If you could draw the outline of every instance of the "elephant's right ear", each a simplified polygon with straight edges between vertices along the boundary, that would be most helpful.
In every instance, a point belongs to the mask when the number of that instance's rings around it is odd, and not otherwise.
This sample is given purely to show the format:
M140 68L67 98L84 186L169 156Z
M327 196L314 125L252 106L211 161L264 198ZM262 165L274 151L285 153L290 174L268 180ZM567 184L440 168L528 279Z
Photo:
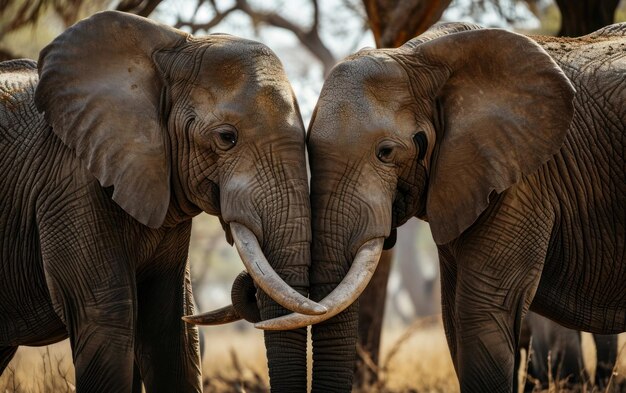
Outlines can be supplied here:
M35 100L38 110L45 112L45 117L56 135L75 152L103 187L114 186L113 200L138 221L151 227L158 227L162 224L169 204L170 192L170 167L165 130L159 110L164 81L154 60L154 54L161 49L170 49L186 41L188 34L131 14L109 11L97 14L74 25L58 37L40 53L39 66L40 80L36 90Z
M436 149L431 162L426 211L435 242L444 244L454 239L471 226L487 207L492 191L501 193L548 161L562 146L574 112L573 99L575 90L555 61L535 42L525 36L496 29L480 29L461 32L442 36L414 47L412 57L421 86L427 86L426 97L439 103L442 124L437 131Z

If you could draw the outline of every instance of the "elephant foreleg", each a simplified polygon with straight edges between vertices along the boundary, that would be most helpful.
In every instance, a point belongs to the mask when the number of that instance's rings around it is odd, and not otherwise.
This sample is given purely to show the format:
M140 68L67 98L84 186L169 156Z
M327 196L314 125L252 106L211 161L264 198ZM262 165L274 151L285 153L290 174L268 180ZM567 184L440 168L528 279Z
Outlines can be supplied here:
M454 304L455 318L453 328L456 341L456 366L462 393L479 392L508 393L512 391L515 360L515 352L518 346L522 319L530 304L539 281L541 267L542 257L527 259L529 255L519 259L512 255L496 255L486 258L482 249L475 253L470 249L461 254L463 258L457 259L457 277Z
M138 315L137 338L135 351L146 392L178 392L185 393L201 391L201 374L197 328L182 321L181 316L194 313L187 259L187 249L190 224L183 228L177 228L177 234L168 234L159 247L157 254L142 271L138 278Z
M515 371L515 352L517 348L519 331L515 328L518 320L522 317L522 307L518 304L509 311L506 306L490 304L491 297L478 298L476 293L470 295L465 289L457 288L457 300L456 304L457 322L456 329L457 349L456 356L457 372L462 393L479 392L508 393L513 389L513 375Z
M597 357L597 363L595 375L595 386L603 392L610 380L617 359L618 339L618 335L602 335L594 334L593 337L596 345Z
M455 301L456 297L456 283L457 279L456 262L452 256L444 249L439 249L440 268L442 315L444 329L446 334L446 339L455 370L458 374L457 354L456 323Z
M133 378L132 393L142 393L142 381L140 371L138 366L135 362L135 364L133 368Z
M135 317L136 302L134 270L118 238L118 229L104 225L107 221L97 219L93 222L68 226L60 221L51 221L43 224L40 231L46 281L54 310L65 324L70 339L76 373L76 384L78 392L130 392L133 378ZM101 211L94 209L95 214Z
M17 346L0 346L0 374L1 376L4 370L8 365L15 354L18 348Z

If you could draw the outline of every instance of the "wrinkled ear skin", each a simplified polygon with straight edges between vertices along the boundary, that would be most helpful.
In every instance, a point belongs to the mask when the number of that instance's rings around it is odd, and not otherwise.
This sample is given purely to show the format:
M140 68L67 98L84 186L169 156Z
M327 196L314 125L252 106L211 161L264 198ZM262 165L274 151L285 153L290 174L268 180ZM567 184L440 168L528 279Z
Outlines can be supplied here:
M64 32L41 52L38 65L40 78L35 97L37 108L43 112L54 133L73 150L103 187L114 186L112 199L139 222L154 228L161 226L168 208L170 196L170 166L164 124L161 117L165 81L153 59L156 51L173 48L185 42L189 35L138 16L112 11L97 14L76 24Z
M528 37L496 29L480 29L448 34L417 45L410 44L416 75L429 75L439 80L429 81L432 91L426 93L433 102L439 101L442 123L436 131L436 146L431 161L426 208L426 212L436 244L445 244L456 238L475 222L488 205L491 192L501 193L527 175L536 170L560 149L573 116L574 89L564 73L543 49Z

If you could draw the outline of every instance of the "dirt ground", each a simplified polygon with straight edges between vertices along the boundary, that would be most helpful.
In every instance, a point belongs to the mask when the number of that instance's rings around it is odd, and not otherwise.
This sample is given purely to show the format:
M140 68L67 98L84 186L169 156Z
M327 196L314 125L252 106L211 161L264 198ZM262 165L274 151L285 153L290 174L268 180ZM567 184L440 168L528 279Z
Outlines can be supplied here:
M428 325L419 322L407 328L388 329L383 338L382 360L378 372L380 383L366 390L370 392L404 393L417 392L430 392L453 393L459 391L458 385L440 322ZM252 392L266 392L268 385L262 333L241 325L226 327L202 328L205 341L203 364L204 393ZM47 347L37 348L22 347L0 379L0 393L53 393L74 391L74 375L68 341ZM583 343L587 367L592 375L595 368L593 360L593 341L589 335L583 335ZM626 370L626 354L624 337L620 337L620 352L615 379L620 382ZM565 393L556 382L547 393ZM581 387L580 392L592 393L589 387ZM612 388L609 392L622 391Z

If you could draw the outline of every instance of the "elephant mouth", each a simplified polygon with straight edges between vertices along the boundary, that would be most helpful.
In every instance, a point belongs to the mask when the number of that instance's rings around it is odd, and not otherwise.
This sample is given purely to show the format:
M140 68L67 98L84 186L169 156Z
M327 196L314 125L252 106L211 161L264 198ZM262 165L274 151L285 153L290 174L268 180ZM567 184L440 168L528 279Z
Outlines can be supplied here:
M352 304L361 294L369 282L375 271L383 249L384 238L381 237L370 240L364 243L359 249L348 272L339 285L318 304L328 309L328 311L322 315L304 315L301 313L294 313L256 323L254 327L265 330L287 330L294 329L322 322L340 313Z
M256 284L270 297L279 304L288 309L297 313L313 316L317 316L327 313L327 307L317 303L302 295L290 286L276 273L267 260L254 233L244 225L231 221L230 225L233 241L246 269ZM197 315L182 317L185 322L202 325L212 325L232 322L242 318L233 306L229 305L220 309Z

